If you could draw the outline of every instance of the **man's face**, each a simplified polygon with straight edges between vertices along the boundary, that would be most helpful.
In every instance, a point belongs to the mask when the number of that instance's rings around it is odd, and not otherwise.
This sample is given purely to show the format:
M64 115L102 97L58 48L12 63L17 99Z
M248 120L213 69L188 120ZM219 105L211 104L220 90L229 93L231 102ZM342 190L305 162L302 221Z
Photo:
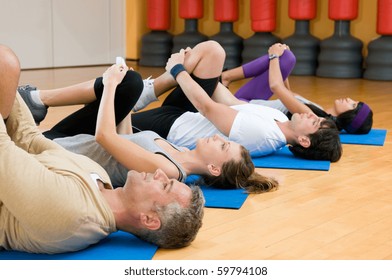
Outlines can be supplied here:
M141 173L134 171L129 171L127 181L124 187L124 189L132 200L137 202L141 211L155 209L155 206L165 206L176 201L181 207L187 207L191 198L191 189L185 184L173 179L169 179L163 171L158 168L155 173Z
M324 119L317 116L313 113L304 113L300 114L296 113L291 117L292 125L293 129L297 135L303 135L308 136L318 131L321 123Z

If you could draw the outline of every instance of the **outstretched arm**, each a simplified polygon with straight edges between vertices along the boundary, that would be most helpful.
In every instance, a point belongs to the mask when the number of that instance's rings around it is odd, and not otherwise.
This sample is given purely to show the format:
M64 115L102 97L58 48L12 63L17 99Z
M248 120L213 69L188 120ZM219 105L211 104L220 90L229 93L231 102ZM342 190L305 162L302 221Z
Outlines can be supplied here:
M132 124L131 119L131 111L117 126L116 130L118 134L133 134Z
M98 113L96 131L95 137L97 142L121 164L129 170L135 170L141 172L155 172L156 168L160 168L171 178L178 178L178 171L167 164L164 158L144 149L140 146L120 136L116 130L114 106L114 98L117 85L120 84L128 69L126 66L114 65L107 69L103 76L104 89Z
M270 60L269 75L269 84L272 92L276 95L292 114L297 113L306 113L311 112L311 109L299 101L295 98L295 94L289 89L288 81L285 83L283 80L279 64L279 58L283 53L287 46L283 44L275 44L270 47L268 51L269 55L276 55L277 57Z
M217 127L224 135L229 136L232 125L238 112L226 105L218 103L212 100L199 84L198 85L185 70L180 72L173 77L182 89L187 97L197 110ZM183 66L184 62L185 51L182 50L178 53L172 54L171 58L167 61L166 69L168 72L173 73L173 67L181 67L177 65Z

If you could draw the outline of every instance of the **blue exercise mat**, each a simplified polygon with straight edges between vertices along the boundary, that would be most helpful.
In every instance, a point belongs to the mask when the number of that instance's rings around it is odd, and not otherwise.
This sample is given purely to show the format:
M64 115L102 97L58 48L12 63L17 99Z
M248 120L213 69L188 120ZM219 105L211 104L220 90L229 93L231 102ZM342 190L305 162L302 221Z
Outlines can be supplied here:
M292 154L287 146L284 146L281 150L277 151L272 154L266 156L260 157L256 157L252 158L253 164L254 162L255 167L260 168L271 168L292 169L311 170L328 171L330 167L330 161L320 160L309 160L296 157Z
M247 198L248 194L242 189L221 189L210 187L204 186L200 186L203 192L206 202L204 207L213 208L238 209L240 209ZM194 182L198 179L198 176L192 175L187 178L186 183L190 184Z
M340 135L341 142L344 144L349 144L368 145L383 146L386 138L387 130L383 129L371 129L371 131L367 134L349 134L343 131Z
M0 260L151 260L158 248L157 246L144 241L131 234L121 231L113 233L98 243L78 252L55 254L36 254L13 251L0 251Z

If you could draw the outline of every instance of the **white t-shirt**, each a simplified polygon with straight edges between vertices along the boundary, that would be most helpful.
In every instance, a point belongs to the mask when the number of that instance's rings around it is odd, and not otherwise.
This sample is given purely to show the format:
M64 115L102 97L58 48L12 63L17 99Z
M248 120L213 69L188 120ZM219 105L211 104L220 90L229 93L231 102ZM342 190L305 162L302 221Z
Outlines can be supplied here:
M286 114L288 113L288 109L279 99L271 100L253 99L248 102L251 104L263 105L272 108L274 108ZM323 109L321 106L301 96L297 95L295 95L295 98L299 101L304 104L312 104L321 109Z
M198 139L212 136L218 134L231 141L236 142L246 147L252 156L261 156L269 154L278 150L287 144L285 137L275 121L284 122L289 120L280 110L260 105L248 104L242 104L240 105L230 106L239 112L234 121L228 137L224 136L211 122L199 113L187 112L180 116L173 124L167 137L170 142L179 146L187 147L193 149Z

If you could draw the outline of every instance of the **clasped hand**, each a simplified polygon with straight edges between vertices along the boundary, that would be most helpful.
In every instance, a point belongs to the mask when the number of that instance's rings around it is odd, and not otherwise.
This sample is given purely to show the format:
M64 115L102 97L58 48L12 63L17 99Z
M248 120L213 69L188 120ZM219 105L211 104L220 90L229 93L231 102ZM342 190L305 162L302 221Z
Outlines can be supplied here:
M102 81L105 86L109 84L109 83L117 85L121 83L121 82L125 76L128 70L134 70L131 68L129 68L125 65L120 65L114 64L106 70L103 74L103 81Z
M190 46L185 49L182 49L177 53L172 54L170 58L168 60L166 64L165 70L168 72L176 65L179 64L184 64L185 56L187 52L191 50Z
M289 48L286 44L276 43L277 44L273 44L269 49L268 52L270 55L273 54L280 56L281 56L286 49L289 50Z

